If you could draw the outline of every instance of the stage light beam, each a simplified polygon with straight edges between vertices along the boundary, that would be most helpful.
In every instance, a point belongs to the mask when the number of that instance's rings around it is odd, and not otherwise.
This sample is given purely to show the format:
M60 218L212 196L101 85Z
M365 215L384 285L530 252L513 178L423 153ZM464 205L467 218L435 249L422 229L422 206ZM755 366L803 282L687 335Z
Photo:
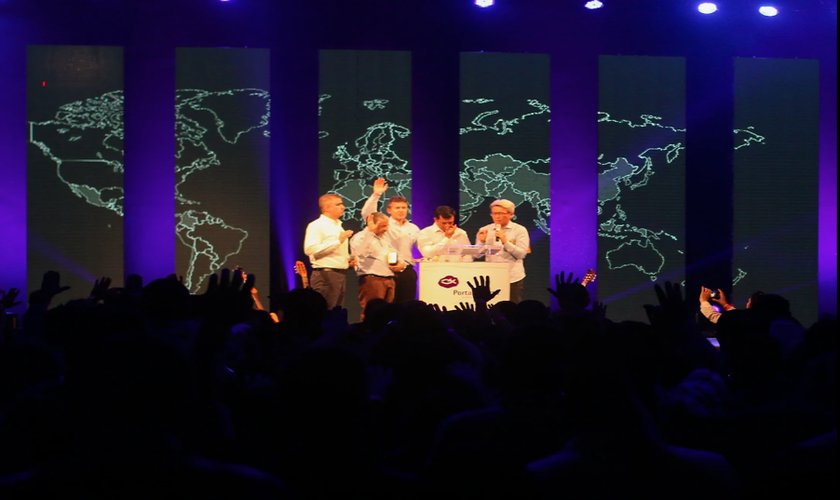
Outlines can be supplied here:
M597 0L590 0L592 1L588 1L585 5L585 9L586 8L591 10L598 9L604 6L604 5L601 1Z
M714 3L706 2L707 3L703 3L698 6L698 11L703 14L710 14L715 13L718 9L716 5Z
M475 0L475 5L479 6L477 7L485 8L493 6L495 2L494 0Z
M779 12L778 9L772 6L761 6L759 9L759 13L767 17L772 17L777 16Z

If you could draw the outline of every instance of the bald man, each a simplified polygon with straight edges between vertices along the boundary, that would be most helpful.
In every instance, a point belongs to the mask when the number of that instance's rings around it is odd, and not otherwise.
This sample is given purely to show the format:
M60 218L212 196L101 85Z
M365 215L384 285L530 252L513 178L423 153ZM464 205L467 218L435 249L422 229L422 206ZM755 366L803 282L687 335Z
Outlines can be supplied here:
M340 219L345 209L342 198L334 194L324 194L319 199L320 217L307 226L304 242L304 253L309 257L313 270L310 282L311 288L324 296L330 309L336 306L345 307L346 277L348 268L356 265L356 260L350 260L347 241L354 232L350 230L344 230Z

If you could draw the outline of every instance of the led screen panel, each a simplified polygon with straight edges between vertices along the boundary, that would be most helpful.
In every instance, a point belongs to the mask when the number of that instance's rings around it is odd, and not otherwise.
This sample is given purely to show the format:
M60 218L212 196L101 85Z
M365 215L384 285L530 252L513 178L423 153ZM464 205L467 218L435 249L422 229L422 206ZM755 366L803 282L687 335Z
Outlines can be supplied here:
M40 288L43 273L48 270L59 271L63 284L72 287L57 297L53 304L88 296L94 280L102 276L112 277L116 285L123 282L123 49L119 47L89 46L29 46L27 52L27 234L28 286L30 291Z
M242 267L247 273L254 273L266 287L269 280L269 246L270 76L269 49L178 48L176 55L176 228L176 270L192 293L198 293L205 289L209 275L224 268Z
M599 142L598 217L598 297L609 305L610 317L616 320L647 320L643 305L654 303L653 284L668 281L680 283L685 280L685 167L686 67L684 58L615 56L601 56L599 63L599 89L598 138Z

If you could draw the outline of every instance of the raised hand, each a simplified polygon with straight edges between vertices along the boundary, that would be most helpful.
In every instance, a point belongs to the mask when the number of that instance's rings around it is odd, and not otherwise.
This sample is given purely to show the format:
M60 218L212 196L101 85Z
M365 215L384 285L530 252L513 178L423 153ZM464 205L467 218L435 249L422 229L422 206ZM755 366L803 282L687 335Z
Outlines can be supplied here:
M68 286L61 286L60 281L60 274L55 271L47 271L44 275L42 281L41 288L35 291L30 294L30 304L35 305L44 305L48 306L53 298L57 295L71 288Z
M210 276L207 290L202 297L204 318L212 319L227 327L231 326L242 321L246 313L253 308L253 299L251 293L255 283L255 276L252 274L245 277L239 272L231 273L230 269L223 269L220 276L214 273Z
M167 278L173 280L173 281L177 281L181 284L184 285L184 279L183 275L177 275L173 273L173 274L168 275Z
M471 289L474 302L481 302L485 303L489 302L499 294L501 290L499 288L495 291L491 292L490 287L490 280L489 276L479 276L473 278L474 283L467 282L467 284Z
M433 303L428 306L434 311L438 313L448 312L446 306L439 306L437 303Z
M563 271L560 274L555 276L555 289L546 288L557 300L559 307L565 311L576 312L582 312L589 304L591 300L588 292L585 287L581 285L579 278L573 278L573 273L569 272L568 279Z
M339 241L342 243L346 241L351 235L352 237L353 231L351 230L345 230L339 234Z
M380 195L384 194L387 190L389 185L387 183L384 178L378 178L374 183L373 189L373 193Z
M102 277L101 280L96 280L94 285L89 295L89 299L97 301L104 299L109 289L112 282L111 278L107 277Z
M8 292L4 292L3 290L0 290L0 309L4 309L7 310L18 305L22 302L14 300L19 296L20 290L15 288L10 288Z
M607 305L599 301L593 303L592 310L596 318L602 320L606 319Z
M461 302L460 301L459 305L455 305L455 309L457 310L466 311L475 311L475 306L476 305L467 303Z
M712 290L706 287L701 287L701 293L700 291L699 301L702 305L703 302L710 302L711 300Z
M348 310L340 306L336 306L328 311L323 323L324 330L329 334L336 335L342 334L350 330L348 318Z
M481 230L480 230L477 236L477 239L479 243L484 244L486 243L487 233L488 235L488 231L487 229L483 229Z
M687 304L683 298L680 284L665 281L664 287L657 284L653 286L659 303L659 306L645 305L644 307L652 326L680 324L691 317L693 313L692 308Z
M725 307L725 306L729 305L728 299L724 293L721 289L718 289L717 291L719 295L719 298L715 299L713 298L714 301Z
M60 286L60 273L53 271L47 271L42 278L41 290L51 294L53 296L70 289L70 286Z

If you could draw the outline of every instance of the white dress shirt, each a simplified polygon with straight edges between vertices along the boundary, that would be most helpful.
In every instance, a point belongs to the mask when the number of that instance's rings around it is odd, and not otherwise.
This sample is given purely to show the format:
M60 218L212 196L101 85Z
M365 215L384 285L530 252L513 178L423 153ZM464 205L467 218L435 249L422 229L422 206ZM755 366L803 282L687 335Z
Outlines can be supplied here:
M340 242L339 237L344 230L340 220L334 220L322 214L319 218L309 224L306 230L304 242L304 253L309 256L313 269L325 268L342 269L348 269L349 255L347 240Z
M476 245L500 245L504 247L498 254L485 257L486 262L507 262L512 264L510 268L510 282L514 283L526 278L523 259L527 256L530 243L529 233L525 227L510 221L502 230L508 240L503 246L495 237L495 224L490 224L483 227L478 231L487 231L487 237L484 243L480 241L478 236L476 236Z
M396 251L389 242L385 235L378 237L366 227L364 230L357 233L351 238L350 245L353 253L357 256L358 262L356 269L357 275L374 275L384 277L390 277L395 275L388 266L388 253Z
M462 228L456 228L452 238L447 238L443 230L439 228L435 223L419 231L417 241L417 245L424 258L429 258L440 255L445 255L449 247L453 245L471 245L467 234Z
M398 253L399 258L407 265L413 265L413 259L412 248L417 242L418 235L420 228L406 219L401 224L391 217L389 223L389 228L385 235L388 241ZM377 206L380 199L381 195L373 193L368 199L364 205L361 212L363 220L366 221L369 215L377 211Z

